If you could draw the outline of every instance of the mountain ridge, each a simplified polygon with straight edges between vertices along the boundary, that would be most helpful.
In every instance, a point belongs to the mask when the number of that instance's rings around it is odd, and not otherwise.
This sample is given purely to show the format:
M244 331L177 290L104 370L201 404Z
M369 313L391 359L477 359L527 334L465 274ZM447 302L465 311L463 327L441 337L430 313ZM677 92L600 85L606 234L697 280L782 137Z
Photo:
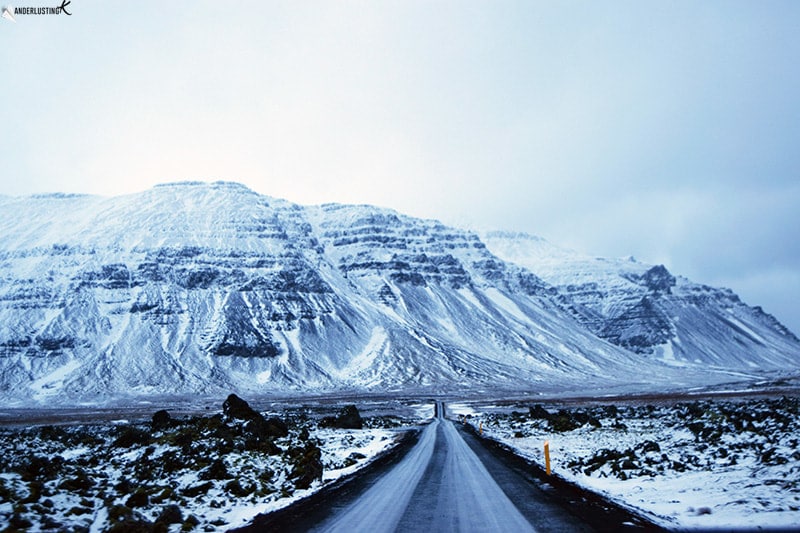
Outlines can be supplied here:
M548 269L502 251L504 241L376 207L339 204L304 206L259 194L236 182L179 182L124 196L52 195L18 198L0 197L0 335L0 395L15 403L98 401L115 396L214 394L234 390L260 395L287 391L382 390L546 390L660 386L715 382L737 373L796 368L800 343L778 320L741 303L733 294L692 283L655 266L635 265L623 270L582 269L562 257L560 279L553 264ZM675 316L703 326L688 330Z
M660 342L648 342L644 339L627 347L641 353L652 353L652 348L678 339L680 327L667 316L670 307L679 306L701 308L710 302L723 303L730 316L726 318L715 309L718 319L743 336L748 336L758 344L763 344L751 334L749 327L738 323L745 315L749 321L763 322L778 335L777 340L785 338L794 345L799 339L774 317L758 306L751 307L743 303L732 290L694 283L682 276L674 276L662 265L646 265L632 258L618 259L596 258L574 252L564 253L558 262L551 261L554 246L537 237L518 234L511 236L502 232L491 232L484 235L486 242L499 257L515 262L539 273L542 277L579 302L584 302L604 319L599 328L591 328L601 337L608 338L620 332L613 325L625 322L627 314L649 315L663 323L662 327L670 329L659 337ZM711 347L695 347L695 351L702 353L712 351ZM626 295L627 302L614 296ZM533 241L534 246L524 246ZM622 341L614 343L625 345Z

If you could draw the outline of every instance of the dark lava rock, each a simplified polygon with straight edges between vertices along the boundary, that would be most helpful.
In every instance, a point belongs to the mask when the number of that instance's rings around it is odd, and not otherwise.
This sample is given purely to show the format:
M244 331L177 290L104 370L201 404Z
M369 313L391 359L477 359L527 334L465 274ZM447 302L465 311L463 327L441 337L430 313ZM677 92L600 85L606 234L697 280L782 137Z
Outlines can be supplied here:
M157 518L156 522L166 524L183 523L183 518L181 510L179 506L175 504L171 504L164 507L164 508Z
M260 417L261 415L251 408L247 402L234 394L230 394L224 402L223 405L223 413L229 418L243 420L251 420Z
M164 410L160 410L153 414L151 425L152 430L159 430L168 429L172 423L172 419L168 411Z
M254 491L254 487L252 486L243 487L238 479L234 479L226 484L225 489L231 494L236 497L243 498L249 495Z
M552 415L541 405L536 403L536 405L529 407L529 412L530 418L534 419L549 420Z
M272 455L282 452L271 440L275 438L286 437L289 433L287 424L278 417L272 417L268 419L250 407L248 403L234 394L230 394L223 404L223 411L230 420L240 420L245 422L241 429L239 434L245 438L245 448L252 451L259 451Z
M323 467L321 460L321 450L315 444L308 444L303 448L293 448L289 450L289 456L290 460L294 465L289 477L294 480L295 489L307 489L315 479L322 479Z
M329 427L345 429L362 429L363 425L363 421L356 406L351 404L344 406L336 417L324 417L320 422L320 427Z
M251 419L247 424L245 428L248 433L259 439L266 439L276 437L286 437L288 434L288 427L283 421L276 417L272 417L266 420L262 415L258 414L255 418Z
M600 421L595 417L585 412L581 411L575 411L571 413L574 421L582 426L588 424L592 426L597 428L601 427Z
M202 494L206 494L213 486L213 483L210 481L205 481L205 482L182 489L181 493L185 496L190 498L194 498Z
M569 411L563 410L559 410L559 412L549 418L550 427L557 432L565 432L575 430L583 425L575 419Z
M108 529L108 533L151 533L154 531L153 524L148 521L144 520L126 519L126 520L118 522L113 525Z
M270 436L279 437L286 437L289 433L287 424L284 421L277 417L271 417L267 419L268 431Z
M149 497L147 493L143 488L138 488L134 494L129 497L125 503L126 506L130 508L143 507L149 505Z
M245 450L263 453L270 455L279 455L283 450L279 447L270 439L260 439L253 437L245 440L244 446Z
M33 455L26 461L21 464L16 470L24 481L42 481L55 479L61 472L64 462L62 458L56 455L51 458L44 456Z
M133 484L126 478L122 478L115 486L114 484L114 489L120 494L124 495L129 494L134 490Z
M182 531L190 531L196 527L200 522L197 517L193 515L189 515L186 519L183 524Z
M659 444L654 441L646 440L636 446L635 449L639 450L643 453L654 452L660 452L661 450Z
M26 518L16 513L10 517L9 524L10 528L5 531L9 531L25 530L29 528L33 527L33 523Z
M199 479L204 480L220 480L229 479L232 477L228 471L226 466L220 459L216 459L207 469L200 473Z
M111 445L112 447L129 448L135 445L146 445L150 443L150 436L148 432L142 430L132 426L124 426L119 431L119 435Z
M94 486L94 481L88 476L84 470L78 467L75 472L74 476L66 478L59 486L60 489L72 492L84 492L90 489Z
M366 456L360 453L356 452L352 452L344 461L344 467L348 467L359 463L357 462L366 458Z

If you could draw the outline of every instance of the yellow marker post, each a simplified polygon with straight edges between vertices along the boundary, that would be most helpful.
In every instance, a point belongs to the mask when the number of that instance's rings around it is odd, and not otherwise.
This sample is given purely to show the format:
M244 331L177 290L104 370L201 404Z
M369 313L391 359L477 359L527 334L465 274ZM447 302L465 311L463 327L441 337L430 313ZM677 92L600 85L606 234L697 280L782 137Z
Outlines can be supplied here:
M479 425L479 432L481 436L482 434L482 428L483 422L481 421Z
M549 477L550 473L551 475L550 458L549 441L545 441L544 444L545 466L546 464L546 473Z

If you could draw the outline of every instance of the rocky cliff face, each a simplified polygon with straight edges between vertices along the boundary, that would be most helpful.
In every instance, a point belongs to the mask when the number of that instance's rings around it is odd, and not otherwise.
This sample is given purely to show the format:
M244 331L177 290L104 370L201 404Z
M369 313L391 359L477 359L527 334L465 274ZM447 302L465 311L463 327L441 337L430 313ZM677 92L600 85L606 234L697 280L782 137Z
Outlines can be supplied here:
M676 379L715 380L714 367L779 369L796 364L800 342L770 316L742 304L731 292L694 285L663 268L638 265L612 273L587 270L568 283L538 275L537 268L500 259L477 235L371 206L327 205L307 208L257 194L237 183L173 183L134 195L112 198L60 195L0 199L0 392L8 401L97 400L120 395L223 393L232 389L252 393L294 390L385 389L449 390L494 387L520 390L661 383ZM675 374L676 360L692 367Z
M601 338L648 358L678 365L699 364L731 369L744 368L757 369L796 368L800 360L797 337L761 308L746 306L731 290L711 287L672 275L663 265L649 266L631 259L617 260L590 257L558 248L537 237L521 234L495 232L483 236L488 247L500 257L536 272L555 287L572 305L573 315L583 324Z

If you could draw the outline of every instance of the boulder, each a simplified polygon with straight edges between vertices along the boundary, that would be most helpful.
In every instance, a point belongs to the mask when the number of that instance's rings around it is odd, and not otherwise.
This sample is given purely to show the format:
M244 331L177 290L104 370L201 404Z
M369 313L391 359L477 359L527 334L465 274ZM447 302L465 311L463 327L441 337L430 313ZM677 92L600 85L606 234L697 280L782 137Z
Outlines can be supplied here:
M162 430L167 429L171 426L172 420L170 414L165 410L158 410L153 416L151 422L151 428L154 430Z
M350 404L343 407L336 417L324 417L320 422L320 427L331 427L343 429L363 429L363 421L358 410L355 405Z
M228 418L242 420L249 420L262 416L251 408L247 402L234 394L230 394L224 402L223 405L223 412Z

